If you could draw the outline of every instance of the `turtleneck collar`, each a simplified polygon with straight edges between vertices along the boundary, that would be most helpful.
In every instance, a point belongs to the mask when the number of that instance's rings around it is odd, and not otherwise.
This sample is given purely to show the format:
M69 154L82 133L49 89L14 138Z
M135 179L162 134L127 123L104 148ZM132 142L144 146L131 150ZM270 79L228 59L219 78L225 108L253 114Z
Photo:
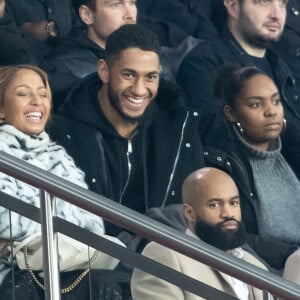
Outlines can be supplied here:
M246 151L250 157L258 159L264 159L273 157L280 153L281 149L281 141L280 137L275 139L270 141L269 145L268 150L264 151L262 151L258 149L246 141L245 139L233 125L233 129L236 135Z

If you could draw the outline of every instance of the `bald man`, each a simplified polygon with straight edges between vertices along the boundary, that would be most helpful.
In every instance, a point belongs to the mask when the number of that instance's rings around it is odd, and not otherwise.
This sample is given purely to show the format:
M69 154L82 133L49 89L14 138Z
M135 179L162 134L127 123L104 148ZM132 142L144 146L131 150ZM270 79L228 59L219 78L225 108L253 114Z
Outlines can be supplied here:
M183 213L188 225L187 234L225 251L228 253L264 269L268 269L258 259L239 247L245 242L245 230L241 220L241 214L238 189L229 175L217 169L211 168L202 168L189 175L184 181L182 189L183 207ZM263 299L263 293L259 290L244 283L230 276L215 270L195 260L175 251L154 242L150 242L145 248L142 254L189 276L240 299ZM133 300L141 299L146 300L172 300L176 299L193 300L198 300L202 298L184 290L161 279L137 269L134 269L131 285L131 289Z

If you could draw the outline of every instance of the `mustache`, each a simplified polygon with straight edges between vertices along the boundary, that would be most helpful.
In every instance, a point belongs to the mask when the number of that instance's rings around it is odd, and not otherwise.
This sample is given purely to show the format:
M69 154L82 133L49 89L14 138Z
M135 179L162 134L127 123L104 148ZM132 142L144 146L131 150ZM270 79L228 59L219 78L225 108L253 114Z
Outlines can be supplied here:
M221 226L225 224L225 223L229 221L233 221L237 223L238 224L240 224L240 222L234 218L233 217L231 218L225 218L225 220L217 224L219 226Z

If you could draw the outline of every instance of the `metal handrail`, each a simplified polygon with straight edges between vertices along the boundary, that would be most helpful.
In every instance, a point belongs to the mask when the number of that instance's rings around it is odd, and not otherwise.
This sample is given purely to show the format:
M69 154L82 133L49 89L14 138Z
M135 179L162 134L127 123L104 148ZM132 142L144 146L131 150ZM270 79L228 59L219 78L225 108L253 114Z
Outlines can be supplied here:
M225 254L224 252L183 234L173 229L104 197L79 187L48 172L44 171L14 157L0 151L0 171L34 186L49 193L50 195L58 197L100 216L104 219L146 238L157 242L193 258L225 273L235 277L260 289L265 290L278 297L286 299L300 299L300 290L299 286L238 259ZM113 256L121 258L121 260L143 270L148 271L161 278L160 273L155 271L156 267L159 271L159 264L155 264L155 268L149 266L146 259L136 259L138 255L123 248L116 255L116 251L106 252ZM86 240L88 235L83 235L76 238L100 250L103 245L97 244L94 239ZM187 284L184 289L195 292L191 287ZM110 245L111 247L104 249L110 251L116 247L115 245ZM74 230L69 232L70 236L75 238ZM186 282L191 282L194 280L190 279ZM62 227L66 230L66 225Z

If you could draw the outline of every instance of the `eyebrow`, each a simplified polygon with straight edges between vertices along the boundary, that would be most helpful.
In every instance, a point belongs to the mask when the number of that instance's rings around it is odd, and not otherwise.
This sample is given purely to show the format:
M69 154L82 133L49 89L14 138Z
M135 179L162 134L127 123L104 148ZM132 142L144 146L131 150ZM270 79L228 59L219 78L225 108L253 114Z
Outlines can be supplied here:
M15 89L24 87L27 88L32 88L30 86L25 84L23 84L16 86ZM46 89L46 87L44 86L39 86L38 89Z
M104 4L109 4L115 2L123 2L123 0L104 0Z
M266 97L258 96L252 96L245 98L248 100L264 100L265 98ZM280 95L279 92L277 92L273 94L272 93L271 98L272 98L276 97Z
M124 68L123 70L122 68L122 72L130 72L135 74L139 74L138 73L136 70L128 68ZM158 75L161 74L157 71L151 71L144 73L148 75L152 75L156 74Z
M222 198L212 198L208 200L207 203L216 202L220 202L225 200ZM239 195L236 195L232 197L231 196L230 200L238 200L240 199Z

